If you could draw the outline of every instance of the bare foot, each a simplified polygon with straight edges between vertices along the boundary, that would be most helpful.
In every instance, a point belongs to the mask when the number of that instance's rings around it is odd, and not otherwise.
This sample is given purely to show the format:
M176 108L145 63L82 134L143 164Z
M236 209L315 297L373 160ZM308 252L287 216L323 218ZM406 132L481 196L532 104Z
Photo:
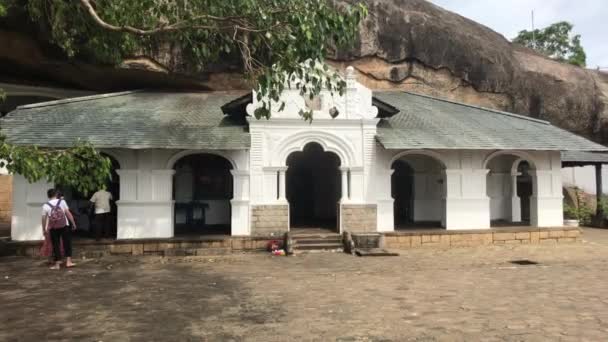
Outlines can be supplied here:
M76 266L76 264L70 261L71 262L66 262L66 268L71 268Z
M60 264L56 264L52 266L49 268L52 270L59 270L60 268Z

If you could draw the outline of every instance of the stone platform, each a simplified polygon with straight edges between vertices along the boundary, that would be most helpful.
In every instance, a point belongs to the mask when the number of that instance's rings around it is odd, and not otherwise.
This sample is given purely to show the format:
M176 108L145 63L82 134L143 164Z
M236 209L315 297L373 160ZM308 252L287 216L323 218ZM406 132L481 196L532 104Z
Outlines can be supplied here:
M441 229L413 230L406 230L387 233L383 234L384 244L383 248L394 249L404 249L426 247L438 247L442 248L455 247L471 247L491 245L547 244L572 243L580 241L582 233L581 229L576 227L541 228L533 227L502 227L498 228L485 230L469 230L453 231Z
M265 251L270 240L283 240L283 236L253 237L207 236L187 236L164 239L113 240L105 239L98 241L92 239L74 238L73 243L73 257L99 257L111 255L146 255L169 256L189 256L218 255L245 252L256 252ZM42 241L35 241L21 242L9 241L0 246L3 255L10 255L38 257Z
M407 230L378 234L352 234L358 248L366 248L379 247L387 249L438 248L472 247L496 245L545 244L575 243L581 240L582 232L580 228L567 227L549 228L519 227L505 227L486 230L476 230L452 231L440 229ZM163 239L119 240L105 240L97 241L90 239L74 238L74 257L100 257L110 255L146 255L169 256L194 256L217 255L246 252L261 252L266 250L269 241L274 240L284 241L282 236L236 237L221 235L213 236L188 236ZM0 243L0 255L39 256L41 241L22 242L6 241Z

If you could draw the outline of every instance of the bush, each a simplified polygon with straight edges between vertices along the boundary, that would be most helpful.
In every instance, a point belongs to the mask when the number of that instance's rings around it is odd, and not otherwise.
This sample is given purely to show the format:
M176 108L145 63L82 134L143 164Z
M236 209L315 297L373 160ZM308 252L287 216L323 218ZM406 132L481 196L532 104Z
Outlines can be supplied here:
M571 219L578 220L581 225L587 225L591 224L594 215L594 211L584 199L582 193L579 189L575 189L575 200L576 202L574 206L566 204L564 206L564 217L567 219ZM599 205L603 205L603 208L608 208L608 201L603 201Z

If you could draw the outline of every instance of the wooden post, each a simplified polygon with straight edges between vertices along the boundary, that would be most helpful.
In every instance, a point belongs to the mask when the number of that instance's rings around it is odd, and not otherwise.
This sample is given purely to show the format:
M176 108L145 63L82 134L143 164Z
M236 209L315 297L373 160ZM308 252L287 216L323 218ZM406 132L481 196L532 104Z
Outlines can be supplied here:
M595 164L596 188L596 204L597 202L596 209L596 226L600 227L604 227L604 214L602 204L603 191L602 178L602 165L602 163Z

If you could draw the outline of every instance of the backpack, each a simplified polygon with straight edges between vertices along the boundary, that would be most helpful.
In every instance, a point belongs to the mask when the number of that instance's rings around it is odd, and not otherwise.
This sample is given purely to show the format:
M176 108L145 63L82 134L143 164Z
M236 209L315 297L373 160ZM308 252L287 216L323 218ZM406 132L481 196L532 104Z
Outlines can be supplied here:
M46 203L51 207L51 211L48 217L48 227L51 229L63 228L66 224L66 217L64 211L60 206L61 201L60 199L54 207L50 202Z

